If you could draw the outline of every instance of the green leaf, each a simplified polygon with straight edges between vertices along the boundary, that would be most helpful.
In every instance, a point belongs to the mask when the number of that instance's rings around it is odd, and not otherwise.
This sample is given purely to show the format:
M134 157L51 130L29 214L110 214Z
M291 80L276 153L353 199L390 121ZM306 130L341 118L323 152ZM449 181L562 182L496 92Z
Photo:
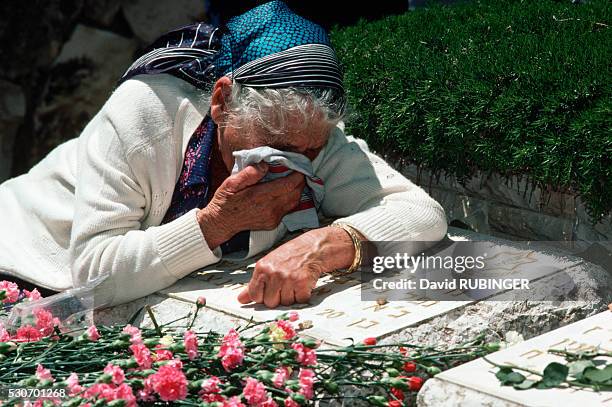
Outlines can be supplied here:
M531 380L525 379L520 383L514 384L513 387L518 390L525 390L533 387L538 382Z
M324 382L324 388L329 392L332 394L334 394L338 393L339 387L339 385L335 382L329 380Z
M595 367L594 363L590 360L577 360L579 361L572 362L568 364L569 371L568 374L577 378L578 379L580 379L584 370L589 367Z
M525 380L525 376L515 371L511 368L507 367L503 367L496 373L496 377L500 380L501 385L511 385L520 383Z
M499 369L495 376L502 382L504 382L505 381L508 374L513 372L514 371L510 368L506 367L503 367Z
M546 366L543 372L542 383L548 387L555 387L562 383L566 380L569 370L568 366L556 362L552 362Z
M299 404L302 405L306 405L307 400L306 399L304 395L297 393L292 393L291 396L291 398Z
M534 386L536 389L548 389L556 387L555 385L550 385L550 384L543 381L544 380L539 380L541 381L536 382Z
M381 396L368 396L367 399L367 401L371 404L375 406L386 407L387 403L387 401L385 397Z
M603 384L609 380L612 380L612 365L609 365L604 368L600 369L594 367L586 368L583 374L583 377L593 383Z
M516 372L512 372L506 376L506 379L504 384L512 384L512 385L521 383L526 380L525 376L520 373Z

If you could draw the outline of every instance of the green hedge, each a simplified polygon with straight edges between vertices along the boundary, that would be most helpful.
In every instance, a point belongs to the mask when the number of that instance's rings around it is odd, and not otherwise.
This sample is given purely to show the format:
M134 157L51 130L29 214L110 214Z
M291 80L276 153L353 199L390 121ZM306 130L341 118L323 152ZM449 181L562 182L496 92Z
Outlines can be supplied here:
M368 23L364 21L347 28L334 27L330 36L345 70L345 77L352 113L347 122L347 132L367 140L378 153L404 157L437 173L446 172L465 180L477 170L507 175L522 174L536 184L576 192L584 198L591 216L598 219L612 210L612 113L612 87L611 72L612 50L612 9L608 0L593 0L583 4L572 4L570 0L556 1L482 0L447 6L432 4L426 8Z

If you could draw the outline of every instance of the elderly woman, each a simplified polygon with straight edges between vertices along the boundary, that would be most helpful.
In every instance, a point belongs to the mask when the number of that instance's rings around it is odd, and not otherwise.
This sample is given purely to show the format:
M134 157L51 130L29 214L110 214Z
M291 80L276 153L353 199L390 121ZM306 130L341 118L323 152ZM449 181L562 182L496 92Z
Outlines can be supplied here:
M217 29L201 23L183 27L160 38L125 74L116 90L79 137L63 143L27 173L0 185L0 272L57 291L98 282L98 305L120 304L165 288L196 270L219 261L222 257L243 250L243 257L250 257L270 248L287 233L286 216L303 208L307 180L323 184L316 208L325 216L337 218L331 226L311 229L268 253L257 262L250 283L236 298L242 303L262 303L269 307L308 301L319 276L340 269L354 270L359 262L357 247L360 241L438 241L447 233L444 212L438 203L371 152L363 141L344 134L342 122L345 102L341 71L324 29L293 13L282 1L271 1L230 20L226 26ZM236 160L265 145L293 157L305 157L309 167L270 181L259 182L277 167L262 158L243 168L236 168Z

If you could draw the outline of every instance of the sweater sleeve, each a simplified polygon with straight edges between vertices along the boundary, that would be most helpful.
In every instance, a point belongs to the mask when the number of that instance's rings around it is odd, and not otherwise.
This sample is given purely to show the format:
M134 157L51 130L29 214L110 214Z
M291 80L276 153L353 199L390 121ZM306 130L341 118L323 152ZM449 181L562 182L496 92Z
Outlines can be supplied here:
M440 240L446 235L447 225L444 209L423 190L392 168L380 157L370 152L366 143L362 140L345 135L340 127L336 127L333 131L317 172L324 182L325 194L321 207L324 215L331 217L339 217L335 222L343 222L357 229L370 241L408 241L435 242Z
M137 81L129 81L121 85L98 114L88 125L80 137L75 192L75 210L69 251L71 256L73 285L77 287L97 279L104 281L94 290L95 308L128 302L169 286L197 269L220 260L220 250L210 251L196 218L197 208L164 225L143 228L142 221L148 211L152 210L148 178L156 176L161 171L175 171L175 162L170 162L168 153L164 155L154 146L170 144L175 111L172 102L161 102L148 85ZM168 137L165 143L154 144L149 141L161 138Z

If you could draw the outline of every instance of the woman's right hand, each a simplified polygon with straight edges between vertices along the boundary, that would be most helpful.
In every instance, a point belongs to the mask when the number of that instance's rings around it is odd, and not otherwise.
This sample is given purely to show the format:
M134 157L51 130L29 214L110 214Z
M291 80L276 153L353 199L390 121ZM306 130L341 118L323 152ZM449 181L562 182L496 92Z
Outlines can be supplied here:
M211 250L217 247L239 232L246 230L273 230L278 226L284 216L298 205L302 191L305 185L305 179L303 174L295 172L285 177L258 184L267 172L268 168L267 164L262 162L256 165L248 166L241 171L228 177L219 187L207 206L198 212L197 217L204 236Z

